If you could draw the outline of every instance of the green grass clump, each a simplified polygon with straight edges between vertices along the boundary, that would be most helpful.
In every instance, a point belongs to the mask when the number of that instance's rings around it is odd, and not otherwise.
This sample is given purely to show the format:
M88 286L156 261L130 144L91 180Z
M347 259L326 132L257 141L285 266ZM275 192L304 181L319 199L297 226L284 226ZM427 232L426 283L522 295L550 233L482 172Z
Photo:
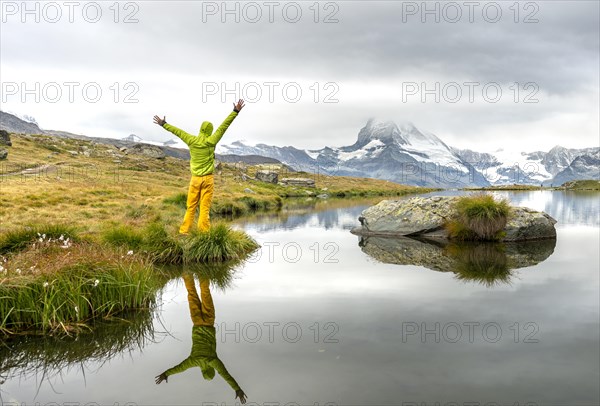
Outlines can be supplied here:
M155 219L141 232L136 231L130 227L122 226L112 230L105 234L105 241L114 246L123 247L147 255L154 263L167 264L216 263L243 260L258 247L257 243L243 231L233 230L223 223L214 224L207 232L193 231L189 236L183 236L176 234L176 230L168 230L167 226L159 219Z
M184 252L180 243L176 238L173 233L169 233L166 229L164 224L159 219L147 225L144 231L144 241L142 249L145 253L147 253L154 262L168 264L178 264L183 262Z
M241 260L245 258L256 249L258 248L258 244L249 236L244 231L233 230L224 224L220 223L213 226L206 232L199 232L193 233L188 237L180 240L184 254L182 263L206 263L225 262L235 260Z
M115 250L105 246L88 243L77 243L67 246L49 241L40 245L32 246L8 257L3 264L3 277L0 281L0 331L7 335L22 331L59 332L69 333L85 327L87 323L95 319L116 315L129 310L142 308L146 309L154 303L155 294L161 286L161 282L150 262L142 256L134 255L123 250L115 254Z
M163 200L163 203L167 204L171 204L178 207L186 209L187 207L187 193L183 192L181 192L174 195L168 197Z
M478 194L459 198L455 204L455 216L445 225L450 238L461 240L472 240L493 241L502 238L502 231L506 225L511 211L510 206L506 200L496 201L492 195L486 194Z
M143 245L144 241L143 235L129 226L122 225L115 228L111 228L105 231L102 236L102 239L107 243L114 246L121 246L137 250Z
M75 228L73 227L60 224L39 224L16 229L3 233L0 239L0 253L1 255L22 250L38 240L59 239L62 237L63 241L68 238L71 241L78 241L78 236Z

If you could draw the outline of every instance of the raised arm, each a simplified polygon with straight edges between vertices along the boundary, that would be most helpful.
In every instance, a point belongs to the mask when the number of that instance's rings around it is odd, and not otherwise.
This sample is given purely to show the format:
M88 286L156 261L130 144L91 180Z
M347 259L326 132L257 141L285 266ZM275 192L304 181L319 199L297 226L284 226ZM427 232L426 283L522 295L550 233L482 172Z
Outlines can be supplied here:
M240 387L234 378L230 375L223 363L219 358L214 358L216 359L211 360L210 364L223 378L231 387L236 392L242 389Z
M176 127L171 125L166 122L166 117L161 118L155 114L154 118L154 122L175 135L184 141L188 145L190 145L196 137Z
M207 137L207 143L212 146L215 146L220 140L223 136L225 132L230 125L241 110L245 106L244 102L241 98L236 105L234 103L234 110L224 121L211 136Z
M161 374L157 376L155 381L157 385L164 381L168 382L168 377L175 374L183 372L191 367L196 366L190 356L183 361L179 364L165 371Z

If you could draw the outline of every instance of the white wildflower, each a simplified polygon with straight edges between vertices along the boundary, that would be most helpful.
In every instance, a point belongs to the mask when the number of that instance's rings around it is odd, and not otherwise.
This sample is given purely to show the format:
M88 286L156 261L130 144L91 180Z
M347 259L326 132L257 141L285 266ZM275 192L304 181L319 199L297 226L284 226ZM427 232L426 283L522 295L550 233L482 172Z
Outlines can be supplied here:
M4 268L1 264L0 267L0 272L4 271Z
M133 251L131 250L130 249L127 253L127 255L133 255Z
M64 236L62 233L59 238L59 241L63 241L64 240Z
M38 231L37 236L40 237L41 237L41 235Z
M92 286L97 287L99 284L99 280L97 279L94 281L94 285Z
M77 315L79 315L79 310L78 306L74 306L74 309Z
M16 273L20 275L21 273L21 269L16 269Z
M43 285L44 289L45 288L49 286L49 283L48 282L44 282Z
M38 240L40 243L44 241L42 240L44 239L40 238Z

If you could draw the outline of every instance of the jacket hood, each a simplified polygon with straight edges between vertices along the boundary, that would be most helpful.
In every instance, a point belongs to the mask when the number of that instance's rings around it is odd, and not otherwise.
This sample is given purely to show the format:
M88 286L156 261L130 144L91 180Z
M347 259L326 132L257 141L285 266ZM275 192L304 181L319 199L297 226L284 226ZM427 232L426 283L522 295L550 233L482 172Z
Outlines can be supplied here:
M202 374L204 379L207 380L211 380L214 378L215 374L215 369L212 367L209 367L205 368L201 368Z
M207 137L211 135L212 135L213 130L213 126L211 122L205 121L204 121L201 126L200 130L199 135L203 135Z

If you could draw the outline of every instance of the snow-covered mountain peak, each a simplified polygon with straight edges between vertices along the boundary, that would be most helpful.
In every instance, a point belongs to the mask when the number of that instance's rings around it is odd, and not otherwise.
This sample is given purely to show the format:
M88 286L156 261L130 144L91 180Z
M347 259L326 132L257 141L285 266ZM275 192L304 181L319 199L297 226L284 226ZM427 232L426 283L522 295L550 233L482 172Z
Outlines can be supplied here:
M392 121L380 121L372 118L367 121L365 126L359 131L357 143L362 146L374 140L379 140L386 144L388 144L394 141L401 143L399 144L407 143L402 138L401 132L397 125Z

